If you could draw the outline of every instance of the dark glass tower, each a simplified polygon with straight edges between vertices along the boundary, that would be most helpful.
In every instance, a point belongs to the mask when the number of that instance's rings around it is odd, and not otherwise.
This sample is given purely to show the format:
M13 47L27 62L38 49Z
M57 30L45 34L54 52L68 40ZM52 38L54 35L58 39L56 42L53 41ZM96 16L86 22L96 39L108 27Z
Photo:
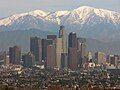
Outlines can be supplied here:
M40 64L38 65L42 64L42 50L41 39L38 37L31 37L30 40L30 52L33 53L33 54L35 57L36 64Z
M12 47L10 47L9 50L9 55L10 63L14 64L19 65L21 60L21 51L20 47L16 46Z
M46 66L47 60L46 62L47 56L47 46L52 45L53 45L53 40L51 39L42 39L42 60L44 60L44 64L46 68Z
M68 68L73 69L71 70L76 70L78 67L77 52L77 48L69 48L68 51Z
M69 38L68 43L68 47L71 48L76 48L77 47L76 43L77 45L76 38L76 33L75 32L71 32L69 35L68 40Z

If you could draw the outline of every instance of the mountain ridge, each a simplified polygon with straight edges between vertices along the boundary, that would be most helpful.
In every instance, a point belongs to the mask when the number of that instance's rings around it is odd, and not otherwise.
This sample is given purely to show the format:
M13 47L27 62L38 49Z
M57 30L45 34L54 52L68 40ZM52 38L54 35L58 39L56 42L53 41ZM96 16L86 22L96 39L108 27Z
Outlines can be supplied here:
M64 25L66 27L66 31L69 32L74 31L80 35L81 36L82 36L95 39L119 39L120 31L120 13L118 12L102 9L98 9L93 7L85 6L81 6L81 7L71 10L67 10L51 12L45 12L41 10L30 11L30 12L20 14L16 14L9 17L8 18L0 19L0 31L5 31L10 30L8 31L15 30L25 30L33 28L39 29L45 31L50 31L54 32L57 31L60 25Z
M54 12L46 12L42 10L37 10L31 11L24 13L11 15L11 16L6 18L0 19L0 25L8 25L3 23L6 21L9 21L5 19L8 19L12 21L13 20L19 19L17 18L22 17L27 15L31 15L36 17L38 17L36 16L41 17L46 19L47 16L47 18L52 15L53 17L56 12L56 15L54 16L57 16L53 18L55 18L62 17L60 16L67 14L74 13L76 13L74 12L79 13L79 11L83 12L87 12L83 14L85 14L88 13L92 11L92 13L94 13L99 16L101 17L105 17L104 14L108 14L111 13L111 17L113 13L114 14L119 14L118 17L120 17L120 13L118 12L108 10L104 9L100 9L88 6L82 6L75 9L71 10L56 11ZM102 13L100 16L100 11ZM114 19L114 17L113 17L110 18Z

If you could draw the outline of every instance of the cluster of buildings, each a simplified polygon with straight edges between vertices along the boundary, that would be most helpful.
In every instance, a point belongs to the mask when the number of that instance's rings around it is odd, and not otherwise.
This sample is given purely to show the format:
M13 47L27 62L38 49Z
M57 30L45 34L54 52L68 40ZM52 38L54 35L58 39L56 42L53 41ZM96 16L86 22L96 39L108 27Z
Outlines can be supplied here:
M9 52L0 52L0 89L3 88L13 88L16 90L85 90L93 88L106 89L112 88L112 89L116 88L120 88L120 71L119 73L120 67L120 55L108 55L102 52L95 52L94 56L90 51L86 52L86 40L85 38L77 37L76 33L74 32L70 32L67 38L67 35L65 31L64 26L60 26L59 35L47 35L47 37L43 39L39 37L31 37L30 40L30 50L28 53L22 54L21 52L21 48L18 46L9 47Z
M111 69L120 68L120 55L108 55L102 52L96 52L94 56L94 59L95 63L98 63L96 64L102 66L107 69Z
M82 65L85 61L86 49L86 39L81 38L77 38L77 36L75 32L73 32L69 33L68 40L68 46L67 43L67 38L66 33L64 29L64 26L60 26L59 35L47 35L47 37L46 39L42 39L39 37L31 37L30 40L30 52L26 53L28 54L21 55L21 50L19 46L14 46L9 48L9 52L7 57L9 57L9 61L5 61L6 63L15 64L13 65L18 65L22 64L25 67L32 67L36 65L42 66L43 64L45 68L52 69L56 68L59 69L64 68L68 68L73 70L77 70L77 69L82 67ZM4 54L3 56L5 56Z
M67 35L65 31L64 26L60 26L59 35L47 35L47 37L43 39L42 39L39 37L31 37L30 40L30 51L27 53L22 55L21 52L21 48L18 46L14 46L9 48L9 52L8 53L4 52L1 52L0 55L0 64L3 65L3 64L7 65L11 64L16 65L21 65L24 67L26 67L31 68L35 66L39 66L43 68L52 69L60 69L67 68L73 70L75 70L84 69L97 67L118 68L120 67L120 56L118 55L106 55L105 53L101 52L96 52L93 58L93 54L90 52L89 51L86 55L86 40L85 38L77 37L76 33L74 32L70 32L67 38L66 34Z

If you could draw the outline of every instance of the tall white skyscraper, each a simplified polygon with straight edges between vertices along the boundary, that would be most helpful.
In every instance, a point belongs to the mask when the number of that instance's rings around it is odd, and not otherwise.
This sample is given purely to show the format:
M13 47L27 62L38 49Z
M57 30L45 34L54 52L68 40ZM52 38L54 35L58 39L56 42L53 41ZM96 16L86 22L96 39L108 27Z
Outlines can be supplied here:
M64 31L64 26L60 26L59 34L59 38L62 38L62 52L65 53L67 52L67 47L66 34L65 29Z

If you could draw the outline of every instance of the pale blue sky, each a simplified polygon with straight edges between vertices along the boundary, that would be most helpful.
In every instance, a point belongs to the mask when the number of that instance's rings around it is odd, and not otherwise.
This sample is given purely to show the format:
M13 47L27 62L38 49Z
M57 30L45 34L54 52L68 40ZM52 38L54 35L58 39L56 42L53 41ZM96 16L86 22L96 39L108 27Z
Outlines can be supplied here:
M120 0L0 0L0 18L6 17L11 15L13 14L25 12L34 10L39 9L47 11L52 11L63 10L68 9L68 10L76 8L82 6L91 6L99 8L107 9L116 11L120 12Z

